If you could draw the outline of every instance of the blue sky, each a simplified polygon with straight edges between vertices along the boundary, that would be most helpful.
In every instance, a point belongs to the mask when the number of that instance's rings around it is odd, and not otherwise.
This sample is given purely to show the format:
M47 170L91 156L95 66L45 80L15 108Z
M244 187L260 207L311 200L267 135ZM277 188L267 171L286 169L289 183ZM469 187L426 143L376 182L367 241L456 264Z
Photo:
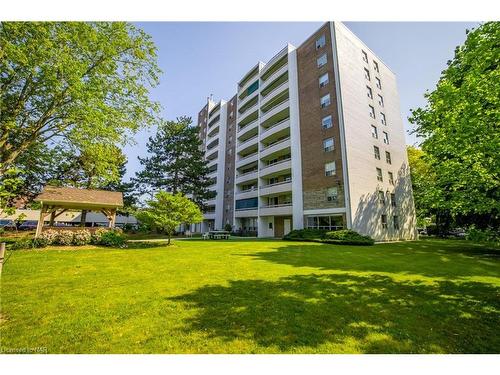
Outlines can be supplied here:
M215 99L229 99L236 91L236 83L258 61L267 61L289 42L297 47L312 33L321 26L322 22L276 22L272 23L250 22L227 23L207 22L150 22L136 24L152 36L158 48L158 61L163 72L160 85L152 91L152 98L162 103L164 119L173 119L182 115L192 116L195 123L198 111L205 104L207 96L213 94ZM397 75L402 115L406 130L411 130L407 119L410 109L425 105L423 95L426 90L434 88L442 70L446 67L446 61L452 58L456 46L465 42L465 29L475 27L479 23L445 22L436 23L424 22L346 22L347 26L377 54ZM137 145L126 147L124 151L128 158L127 177L132 177L140 167L137 156L145 156L147 139L154 129L136 134ZM415 136L407 134L407 144L415 144Z

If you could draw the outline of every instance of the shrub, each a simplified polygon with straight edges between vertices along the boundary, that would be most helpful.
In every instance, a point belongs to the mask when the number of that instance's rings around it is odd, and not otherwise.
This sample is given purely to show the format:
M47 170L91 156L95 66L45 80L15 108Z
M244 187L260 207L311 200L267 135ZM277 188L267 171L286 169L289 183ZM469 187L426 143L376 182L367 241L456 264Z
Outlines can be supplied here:
M99 244L103 235L111 229L105 228L98 228L92 233L91 238L91 243L96 245Z
M73 244L79 246L88 244L91 242L92 236L90 232L86 229L82 229L82 230L75 231L73 237Z
M106 230L103 232L99 233L100 238L99 239L97 243L97 244L105 246L114 247L123 247L125 244L126 239L124 235L121 230L115 229L113 230Z
M342 230L327 232L321 242L337 244L358 245L373 245L374 241L371 237L362 235L354 231L345 229L347 230Z
M232 232L232 225L228 223L226 223L224 227L224 230L228 232Z
M41 241L46 244L44 245L49 245L56 244L57 242L58 234L59 232L55 230L49 229L47 230L42 232L37 239Z
M23 237L25 238L21 238L14 242L10 247L11 250L30 249L34 248L34 241L33 239L28 237Z
M70 231L66 231L62 230L63 231L57 231L57 235L55 243L56 244L67 246L72 244L73 243L74 233Z
M317 240L323 238L326 232L326 230L307 228L309 229L305 229L293 230L283 237L283 239L288 240L301 240L308 241Z
M466 239L471 241L478 242L483 242L500 243L500 233L490 228L484 229L485 230L478 229L474 226L471 226L467 231L466 235Z

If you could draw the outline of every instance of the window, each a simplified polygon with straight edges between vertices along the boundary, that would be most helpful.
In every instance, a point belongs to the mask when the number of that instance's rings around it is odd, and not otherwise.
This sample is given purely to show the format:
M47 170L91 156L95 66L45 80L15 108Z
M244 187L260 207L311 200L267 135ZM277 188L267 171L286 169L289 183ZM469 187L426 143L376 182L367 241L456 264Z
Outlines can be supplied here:
M323 143L324 152L329 152L334 150L334 139L332 138L328 138L324 140Z
M321 37L316 40L316 49L319 49L325 46L326 42L325 36L324 33Z
M391 185L394 185L394 177L392 172L388 172L388 176L389 182Z
M326 94L328 95L325 95L320 99L321 107L324 108L330 105L330 94Z
M328 84L329 80L329 78L328 73L326 73L319 77L319 85L320 87L324 87Z
M382 228L387 229L387 215L381 215L381 218Z
M380 168L376 168L377 176L377 180L382 182L383 180L382 170Z
M369 86L366 86L367 90L367 96L371 99L373 99L373 95L372 90Z
M337 201L338 197L338 187L332 187L327 189L327 201L334 202L332 201Z
M365 76L365 77L369 82L370 80L370 73L368 69L364 68Z
M384 107L384 102L383 98L379 93L378 98L378 102L381 107Z
M375 146L373 146L374 151L374 155L375 159L380 160L380 152L379 147Z
M325 165L325 176L334 176L336 173L336 168L335 161L324 164Z
M322 128L325 129L331 128L333 125L332 120L332 116L330 115L323 117L322 122Z
M390 152L386 151L385 154L386 158L386 162L389 164L392 164L391 156Z
M321 229L328 230L335 230L343 228L343 221L342 216L307 216L305 224L307 228Z
M374 70L377 72L379 72L379 67L378 63L374 60L373 59Z
M317 67L319 68L325 65L326 65L327 61L327 55L326 53L322 55L317 59Z
M383 204L384 206L385 204L385 195L383 191L381 190L379 190L378 193L378 197L379 203Z
M273 223L271 222L268 223L268 228L271 229L273 229Z
M369 105L369 113L370 117L375 118L375 111L373 106Z
M391 201L391 206L393 207L397 207L396 197L395 193L391 193L390 195Z
M364 51L362 51L363 61L367 63L368 63L368 57L366 52Z
M389 144L389 140L388 133L384 131L383 134L383 140L385 144Z
M393 222L394 228L395 230L399 230L400 228L399 224L399 220L398 216L393 216Z
M382 89L381 84L381 82L379 78L377 77L375 77L376 83L377 88Z
M381 119L381 123L384 125L386 125L386 117L384 113L380 112Z
M378 131L376 126L372 125L371 126L372 136L373 138L378 139Z
M236 204L235 209L237 210L252 209L256 209L258 205L258 198L256 197L254 198L244 199L240 200L236 200Z

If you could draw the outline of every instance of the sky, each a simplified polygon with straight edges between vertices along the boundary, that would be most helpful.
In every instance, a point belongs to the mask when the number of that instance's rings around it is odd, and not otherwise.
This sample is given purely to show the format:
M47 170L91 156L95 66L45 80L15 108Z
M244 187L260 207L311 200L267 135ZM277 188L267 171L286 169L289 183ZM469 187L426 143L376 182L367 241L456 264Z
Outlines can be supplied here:
M259 61L266 62L284 47L288 42L297 47L309 36L321 26L323 22L236 22L232 23L210 22L147 22L135 24L151 35L158 49L158 63L163 72L158 86L152 90L151 97L162 105L164 119L171 120L184 115L191 116L196 124L198 111L204 106L209 95L213 95L215 100L231 98L236 92L236 83ZM424 93L434 88L447 61L453 57L456 46L463 43L466 37L465 30L478 26L478 22L345 22L347 26L396 74L400 98L401 113L405 126L407 144L415 144L418 140L408 132L412 129L407 119L411 109L425 105ZM134 176L136 171L142 169L136 157L146 155L146 144L148 137L154 134L154 129L142 131L136 135L136 144L125 147L124 151L128 158L126 179Z

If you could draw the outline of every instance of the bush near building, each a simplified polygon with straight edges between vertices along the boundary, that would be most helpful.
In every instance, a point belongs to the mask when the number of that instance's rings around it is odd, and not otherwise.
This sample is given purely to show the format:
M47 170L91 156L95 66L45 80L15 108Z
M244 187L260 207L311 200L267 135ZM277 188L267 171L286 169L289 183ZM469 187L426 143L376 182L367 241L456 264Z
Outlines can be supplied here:
M334 244L359 245L373 245L374 241L371 237L362 235L352 230L347 230L329 231L317 229L301 229L299 230L294 230L283 237L284 240L299 241L303 241L320 242Z

